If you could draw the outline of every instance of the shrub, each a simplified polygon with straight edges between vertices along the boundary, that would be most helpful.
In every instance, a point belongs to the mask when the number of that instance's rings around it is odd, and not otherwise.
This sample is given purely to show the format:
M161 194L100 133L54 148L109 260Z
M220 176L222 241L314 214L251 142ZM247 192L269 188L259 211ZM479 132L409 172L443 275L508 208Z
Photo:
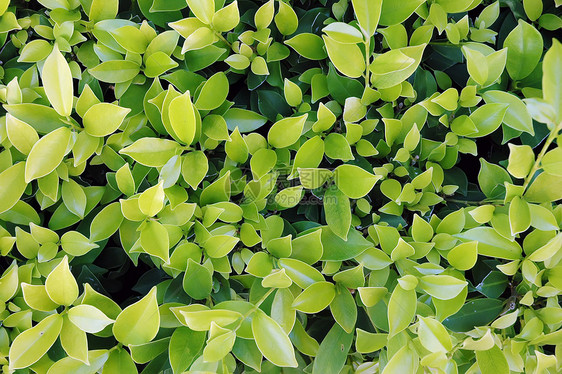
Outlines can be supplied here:
M0 360L5 373L255 373L479 373L556 373L562 371L562 309L558 301L562 288L562 148L562 44L555 38L561 27L560 1L404 0L136 0L0 0L0 98L4 112L0 121Z

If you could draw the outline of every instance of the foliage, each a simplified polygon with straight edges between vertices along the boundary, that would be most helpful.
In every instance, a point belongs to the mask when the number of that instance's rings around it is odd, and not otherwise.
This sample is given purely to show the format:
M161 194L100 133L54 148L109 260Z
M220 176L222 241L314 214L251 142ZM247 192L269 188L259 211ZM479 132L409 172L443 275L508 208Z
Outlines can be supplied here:
M3 108L0 123L0 362L4 373L301 373L559 373L562 369L562 232L562 45L555 37L562 26L560 0L267 0L0 0L0 99Z

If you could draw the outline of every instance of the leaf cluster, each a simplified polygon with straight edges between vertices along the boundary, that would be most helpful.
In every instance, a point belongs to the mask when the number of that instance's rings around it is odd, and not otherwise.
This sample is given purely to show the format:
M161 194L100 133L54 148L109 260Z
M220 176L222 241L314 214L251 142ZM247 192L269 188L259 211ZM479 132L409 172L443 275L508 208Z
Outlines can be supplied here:
M484 373L558 373L562 371L562 147L562 57L560 0L30 0L0 0L0 333L0 365L4 373L312 373Z

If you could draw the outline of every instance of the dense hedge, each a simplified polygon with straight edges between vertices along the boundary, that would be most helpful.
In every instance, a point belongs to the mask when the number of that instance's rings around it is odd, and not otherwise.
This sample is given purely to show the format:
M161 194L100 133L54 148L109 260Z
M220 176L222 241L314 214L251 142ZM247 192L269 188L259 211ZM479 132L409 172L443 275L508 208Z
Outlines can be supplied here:
M560 0L225 0L0 0L0 100L2 104L0 123L0 360L4 373L299 373L327 374L350 373L558 373L562 371L562 232L562 135L562 45L556 38L562 27Z

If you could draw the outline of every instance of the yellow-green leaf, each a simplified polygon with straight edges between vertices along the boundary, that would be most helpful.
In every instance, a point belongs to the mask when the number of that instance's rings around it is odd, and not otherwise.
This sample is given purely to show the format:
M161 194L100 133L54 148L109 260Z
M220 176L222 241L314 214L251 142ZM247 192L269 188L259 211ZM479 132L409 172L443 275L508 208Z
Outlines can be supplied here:
M25 179L25 162L20 162L11 166L0 173L0 213L8 211L17 203L27 187L27 183Z
M52 51L45 61L42 72L42 79L46 95L53 108L62 116L70 116L73 104L73 94L74 90L71 70L66 60L59 50L56 44Z
M254 337L258 348L265 358L275 365L282 367L296 367L298 366L292 344L289 338L280 325L262 311L259 308L253 315L251 324Z
M57 314L52 314L44 319L35 326L21 333L15 338L10 347L9 358L10 369L20 369L28 367L38 361L51 347L57 339L62 328L63 318Z
M59 166L65 156L70 150L68 146L71 139L71 131L65 127L61 127L40 138L33 146L27 158L25 170L25 181L28 183L35 179L48 175Z
M78 296L78 286L76 281L70 270L68 262L68 257L64 256L62 260L49 274L45 282L46 291L51 299L57 304L67 306L73 303Z
M143 344L149 342L157 335L160 323L160 315L156 295L156 287L153 287L145 297L124 309L117 318L113 326L113 334L118 341L124 344Z
M101 137L109 135L116 131L121 125L128 113L130 113L131 109L120 107L116 105L108 103L98 103L89 108L84 115L83 122L86 132L91 135L97 137Z

